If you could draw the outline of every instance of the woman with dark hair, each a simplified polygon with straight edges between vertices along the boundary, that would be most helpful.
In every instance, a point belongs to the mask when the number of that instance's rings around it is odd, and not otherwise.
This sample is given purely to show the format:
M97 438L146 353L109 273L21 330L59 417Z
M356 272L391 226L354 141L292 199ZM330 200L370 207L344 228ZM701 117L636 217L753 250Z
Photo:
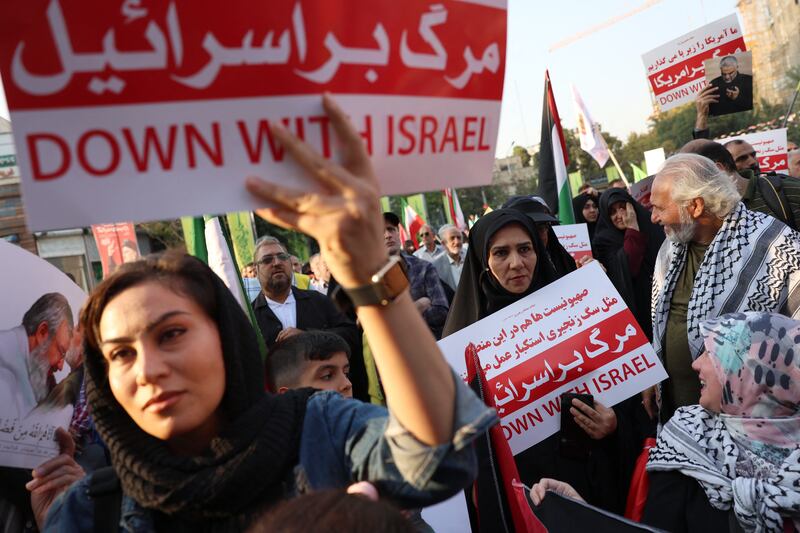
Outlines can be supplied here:
M576 223L586 223L589 235L590 241L593 241L599 216L599 200L597 195L586 193L582 193L573 199L573 209Z
M343 167L323 158L281 126L271 125L272 133L299 164L326 185L313 194L250 178L247 189L261 200L277 206L258 212L271 222L303 231L318 240L329 268L357 307L358 317L371 344L391 410L347 399L332 391L298 390L275 396L264 392L262 363L253 326L224 283L201 260L170 254L124 265L94 291L82 312L88 399L98 431L110 450L113 471L97 471L75 484L51 505L44 530L97 531L121 528L134 531L242 531L265 509L286 497L316 489L345 487L356 481L370 481L386 500L406 508L420 508L447 498L473 480L477 463L471 441L496 422L496 415L480 403L450 370L408 293L408 284L398 263L389 259L384 245L377 182L362 142L343 111L326 95L322 103L341 142Z
M678 409L659 435L656 447L651 449L647 469L651 480L643 522L665 530L679 532L704 531L724 532L749 531L781 533L800 530L800 360L797 349L800 338L800 322L781 315L761 312L749 312L724 315L700 324L705 350L692 365L702 384L699 404Z
M446 336L462 329L510 305L560 277L548 262L540 260L545 252L534 221L526 215L513 209L499 209L481 218L470 231L468 252L463 272L444 330ZM561 479L573 485L592 503L613 511L622 512L630 474L641 440L632 427L627 410L618 411L596 402L593 408L576 399L572 405L583 414L575 418L591 439L587 448L576 453L562 445L560 432L515 456L522 482L532 484L544 477ZM478 456L483 460L489 453L482 453Z
M625 189L609 188L600 197L599 217L592 245L596 255L596 259L603 264L610 279L623 298L647 337L652 341L651 296L652 278L658 252L665 237L663 229L658 225L651 222L649 211L635 201Z

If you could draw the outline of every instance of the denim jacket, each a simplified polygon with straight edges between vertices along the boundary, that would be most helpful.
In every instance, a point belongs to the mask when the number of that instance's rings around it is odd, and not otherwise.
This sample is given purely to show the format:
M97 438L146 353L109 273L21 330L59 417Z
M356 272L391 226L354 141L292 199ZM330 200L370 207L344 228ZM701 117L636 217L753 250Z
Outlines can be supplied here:
M382 407L344 398L334 391L315 392L308 401L300 444L299 462L294 471L293 495L319 489L345 487L356 481L371 481L382 496L404 508L419 508L445 500L469 484L477 475L477 460L472 441L498 421L495 411L488 408L454 375L455 389L454 431L451 442L431 447L420 442L402 426L392 414ZM44 532L91 532L94 528L94 503L89 493L91 474L74 484L51 505L44 528ZM142 532L155 531L152 512L139 506L132 498L123 495L121 509L120 532Z

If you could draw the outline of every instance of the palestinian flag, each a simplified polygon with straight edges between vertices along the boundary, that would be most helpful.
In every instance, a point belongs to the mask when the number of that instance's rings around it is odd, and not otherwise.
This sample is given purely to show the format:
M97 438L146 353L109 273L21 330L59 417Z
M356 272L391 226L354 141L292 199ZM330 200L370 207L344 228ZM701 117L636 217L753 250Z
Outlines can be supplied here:
M409 234L408 238L413 241L415 248L419 248L419 244L417 241L417 236L421 228L426 224L424 220L403 197L402 201L403 211L402 217L403 223Z
M542 118L542 123L539 158L539 194L558 217L562 224L573 224L575 221L572 209L572 196L570 190L567 169L569 162L564 138L548 72L546 70Z

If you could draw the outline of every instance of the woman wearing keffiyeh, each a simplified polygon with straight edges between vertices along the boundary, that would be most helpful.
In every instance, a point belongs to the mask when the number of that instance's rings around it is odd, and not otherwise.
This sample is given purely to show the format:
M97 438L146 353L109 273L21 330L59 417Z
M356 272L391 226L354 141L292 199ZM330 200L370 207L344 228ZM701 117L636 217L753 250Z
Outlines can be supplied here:
M760 312L732 313L700 324L705 350L693 364L702 384L700 405L679 408L660 434L657 445L651 452L647 468L651 478L651 487L643 522L672 531L690 531L694 530L775 532L800 530L800 352L794 352L800 340L800 322L781 315Z

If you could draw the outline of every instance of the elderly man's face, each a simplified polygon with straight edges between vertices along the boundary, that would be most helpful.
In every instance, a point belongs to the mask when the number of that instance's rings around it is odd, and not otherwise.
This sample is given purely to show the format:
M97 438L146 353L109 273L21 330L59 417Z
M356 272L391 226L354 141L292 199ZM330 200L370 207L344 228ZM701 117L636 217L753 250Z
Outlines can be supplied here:
M444 244L449 254L454 257L460 255L463 245L463 237L461 232L455 228L449 228L444 235Z
M696 228L696 222L690 217L686 208L677 205L672 198L672 182L658 174L653 182L650 199L652 210L651 218L652 222L659 224L663 227L667 237L674 242L689 242L694 236Z
M734 66L721 66L721 74L724 82L731 83L735 79L738 74L738 67Z
M739 143L733 143L726 145L726 148L732 156L736 164L737 170L741 170L750 169L757 173L760 172L760 168L757 158L757 153L753 147L748 142L743 142Z
M62 320L60 324L56 329L55 334L51 336L51 332L48 328L46 323L39 324L31 348L31 355L46 360L51 374L62 369L66 355L70 347L72 332L66 320Z
M291 260L292 268L295 273L302 273L302 264L299 259L295 256L291 256Z
M423 226L420 230L418 237L423 242L426 247L432 247L435 242L435 237L433 231L430 226Z

